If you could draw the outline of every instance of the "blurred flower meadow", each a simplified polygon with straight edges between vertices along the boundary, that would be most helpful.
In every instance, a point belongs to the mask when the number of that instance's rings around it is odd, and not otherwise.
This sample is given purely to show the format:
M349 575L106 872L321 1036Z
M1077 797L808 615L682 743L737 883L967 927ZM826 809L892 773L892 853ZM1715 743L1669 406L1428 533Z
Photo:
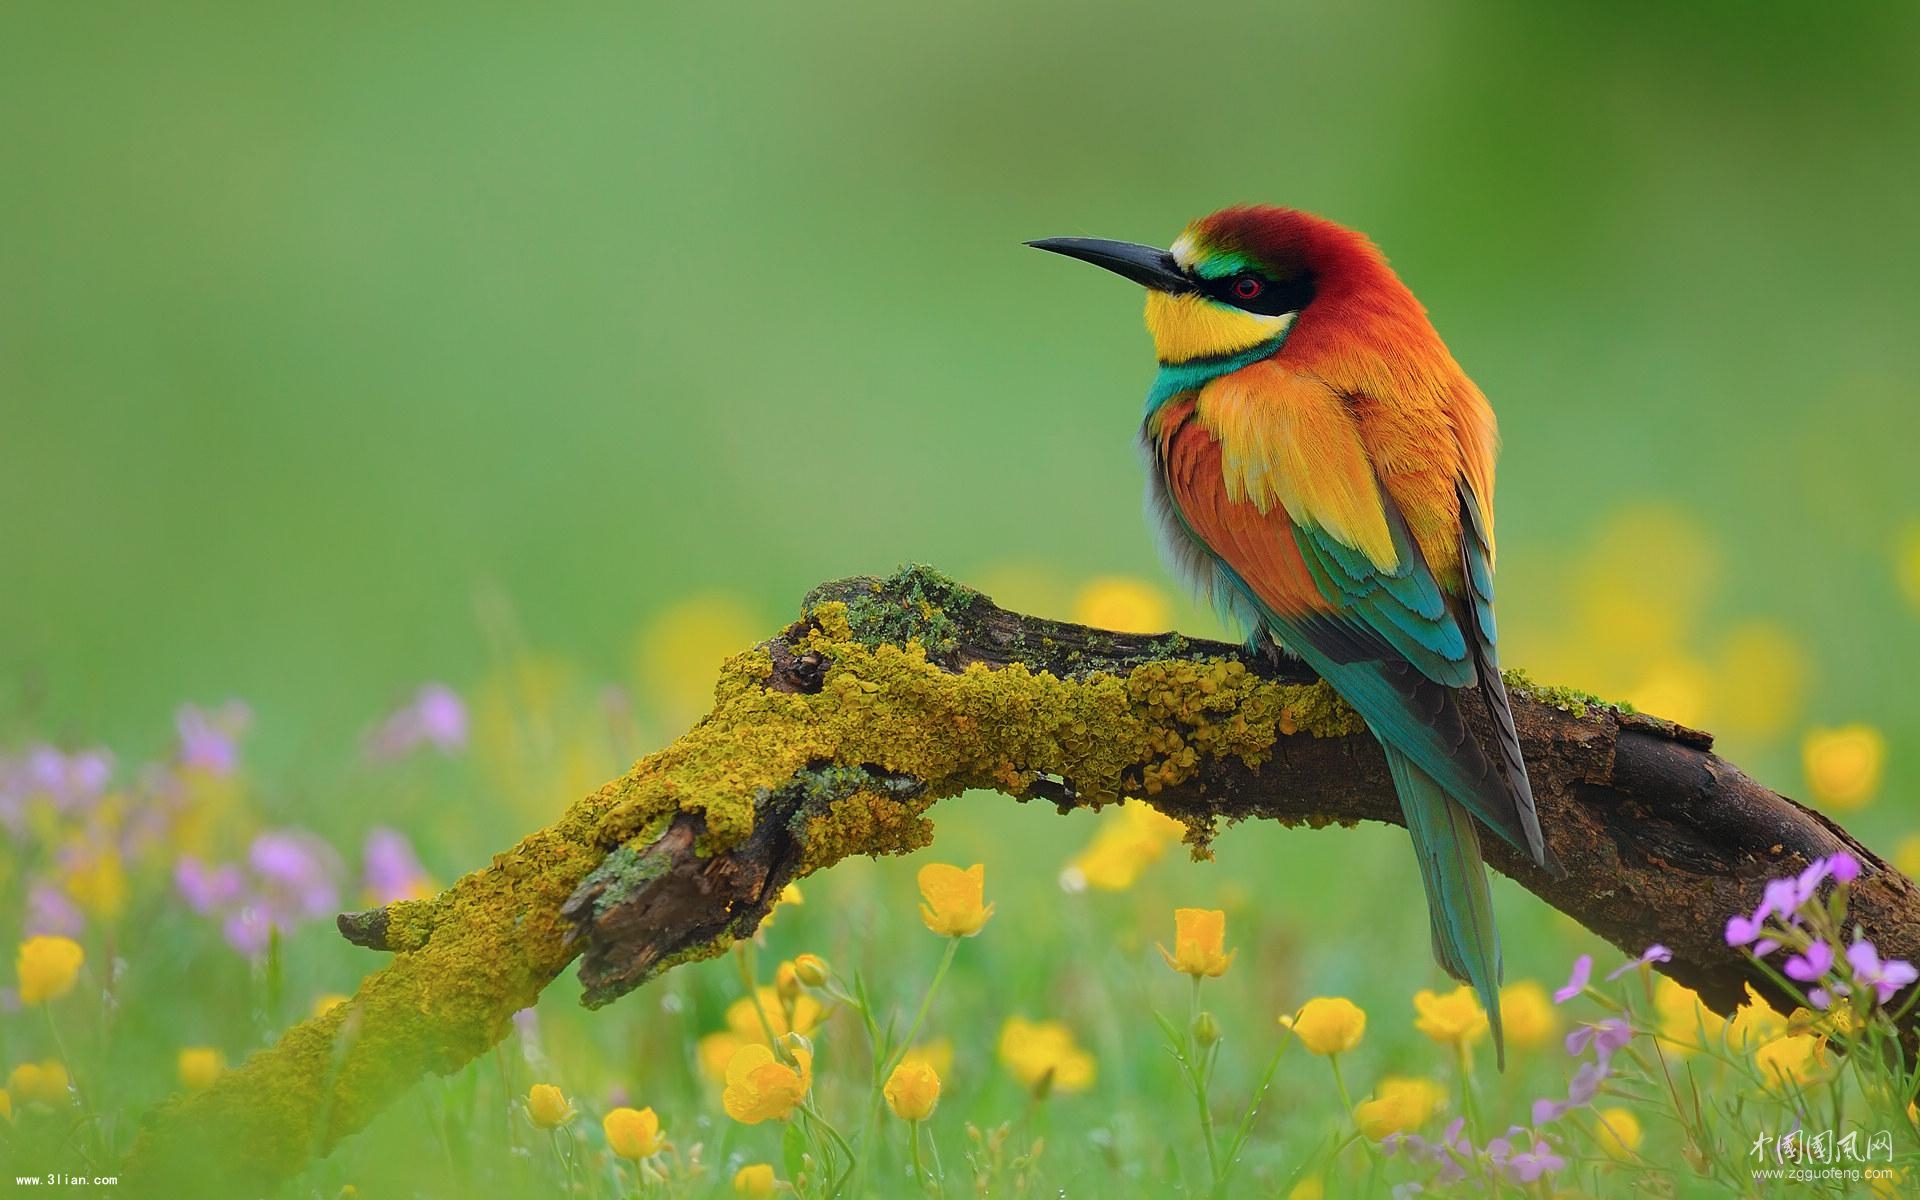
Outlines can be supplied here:
M1508 891L1511 974L1502 994L1510 1063L1495 1071L1478 1001L1389 940L1341 924L1337 896L1289 907L1264 894L1234 830L1219 842L1224 864L1190 863L1176 822L1133 802L1089 818L1049 819L1037 844L1010 849L986 818L904 861L850 863L790 888L761 934L717 961L684 967L600 1014L573 1008L563 979L491 1057L428 1084L291 1184L290 1194L659 1195L1487 1195L1741 1192L1802 1188L1818 1153L1855 1174L1830 1188L1898 1195L1920 1156L1915 1087L1886 1013L1917 973L1847 931L1844 896L1859 867L1843 855L1771 886L1759 912L1728 914L1727 941L1773 955L1806 1007L1784 1018L1755 999L1727 1022L1658 971L1663 947L1624 960L1561 918L1529 921ZM508 832L538 817L529 794L560 804L690 717L719 660L761 635L738 604L704 595L657 615L637 636L636 677L611 683L523 648L471 684L424 683L375 716L323 784L256 774L247 745L270 718L239 699L179 706L164 752L142 763L105 746L26 740L0 759L0 806L16 971L0 1000L8 1161L109 1170L136 1132L139 1111L170 1094L202 1088L292 1023L344 1001L374 960L333 933L336 912L428 895L483 856L463 826ZM1873 812L1888 747L1873 726L1816 727L1800 717L1791 642L1752 678L1768 696L1696 697L1704 722L1726 707L1775 715L1749 736L1798 745L1802 793L1850 820ZM1110 576L1063 588L1061 615L1135 632L1165 628L1182 604L1152 580ZM1567 629L1568 671L1598 669L1591 645L1651 600L1623 589L1589 627ZM1612 679L1659 679L1670 647L1653 636L1609 648ZM1605 564L1604 535L1584 565Z

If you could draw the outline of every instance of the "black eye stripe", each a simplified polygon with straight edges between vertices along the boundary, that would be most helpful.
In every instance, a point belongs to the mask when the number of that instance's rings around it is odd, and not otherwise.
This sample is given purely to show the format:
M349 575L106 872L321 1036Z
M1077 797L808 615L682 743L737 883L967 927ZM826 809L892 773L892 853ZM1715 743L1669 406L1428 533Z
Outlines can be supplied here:
M1315 292L1312 277L1304 274L1283 281L1253 272L1244 272L1215 279L1197 280L1200 290L1217 301L1253 313L1264 315L1278 315L1303 310L1313 299ZM1240 294L1238 289L1241 281L1249 278L1256 280L1262 285L1257 294L1250 297Z

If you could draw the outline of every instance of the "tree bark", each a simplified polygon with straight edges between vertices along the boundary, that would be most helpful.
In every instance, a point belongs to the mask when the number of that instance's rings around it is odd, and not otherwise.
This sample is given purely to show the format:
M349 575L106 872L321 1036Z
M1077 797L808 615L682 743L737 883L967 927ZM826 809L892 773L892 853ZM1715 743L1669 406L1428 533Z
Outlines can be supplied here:
M931 840L926 807L970 787L1047 800L1064 812L1136 796L1186 823L1197 851L1227 822L1257 817L1293 824L1402 823L1380 749L1359 719L1302 665L1180 635L1128 636L1009 612L928 570L915 567L886 580L850 579L816 589L794 626L727 663L712 713L686 735L438 897L339 918L349 940L397 955L344 1008L305 1023L203 1092L152 1112L122 1179L139 1185L178 1176L207 1187L209 1170L240 1187L265 1187L329 1150L427 1071L452 1072L505 1036L511 1019L578 954L585 1004L602 1006L678 963L711 956L755 930L788 882L853 854L905 853ZM1724 944L1726 918L1756 907L1765 881L1845 849L1862 863L1850 914L1887 956L1920 960L1920 896L1912 883L1830 820L1760 785L1712 753L1710 735L1514 677L1509 690L1543 828L1565 874L1544 873L1493 836L1483 838L1490 865L1631 955L1658 941L1674 954L1662 969L1729 1014L1751 984L1779 1005L1785 1002L1745 953ZM1478 734L1487 735L1478 697L1466 697Z

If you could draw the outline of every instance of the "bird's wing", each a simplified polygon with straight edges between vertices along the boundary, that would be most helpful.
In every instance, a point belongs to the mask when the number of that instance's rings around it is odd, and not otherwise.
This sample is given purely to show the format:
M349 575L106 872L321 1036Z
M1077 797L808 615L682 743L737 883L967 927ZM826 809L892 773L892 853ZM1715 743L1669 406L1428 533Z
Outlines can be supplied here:
M1527 838L1527 850L1536 863L1558 870L1544 844L1528 776L1496 652L1497 632L1493 611L1492 546L1488 525L1472 486L1463 478L1457 485L1461 523L1460 547L1463 588L1471 615L1470 646L1481 693L1491 716L1501 759L1501 767L1512 796L1513 804Z
M1156 453L1170 500L1187 529L1219 560L1229 580L1265 618L1271 632L1336 687L1379 735L1501 836L1531 854L1538 827L1525 824L1502 773L1486 756L1464 721L1453 691L1478 681L1475 652L1397 509L1379 482L1356 427L1339 397L1315 381L1272 366L1222 390L1216 380L1202 405L1185 396L1161 410Z

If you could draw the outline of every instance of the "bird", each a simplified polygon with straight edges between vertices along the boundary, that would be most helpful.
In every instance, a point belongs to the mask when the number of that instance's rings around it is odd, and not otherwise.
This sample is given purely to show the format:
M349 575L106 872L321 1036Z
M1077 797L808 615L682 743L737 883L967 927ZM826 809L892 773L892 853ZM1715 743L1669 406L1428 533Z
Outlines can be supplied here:
M1482 825L1545 871L1560 870L1545 842L1495 647L1493 494L1498 435L1492 407L1447 349L1422 306L1367 235L1301 209L1244 204L1192 221L1168 249L1096 238L1051 237L1026 244L1102 267L1146 288L1145 320L1158 360L1140 431L1150 502L1169 562L1263 651L1278 647L1305 662L1357 711L1381 745L1416 856L1429 908L1433 953L1442 969L1478 992L1502 1068L1501 952L1479 834ZM1493 747L1484 746L1466 722L1463 697L1477 693L1491 717Z

